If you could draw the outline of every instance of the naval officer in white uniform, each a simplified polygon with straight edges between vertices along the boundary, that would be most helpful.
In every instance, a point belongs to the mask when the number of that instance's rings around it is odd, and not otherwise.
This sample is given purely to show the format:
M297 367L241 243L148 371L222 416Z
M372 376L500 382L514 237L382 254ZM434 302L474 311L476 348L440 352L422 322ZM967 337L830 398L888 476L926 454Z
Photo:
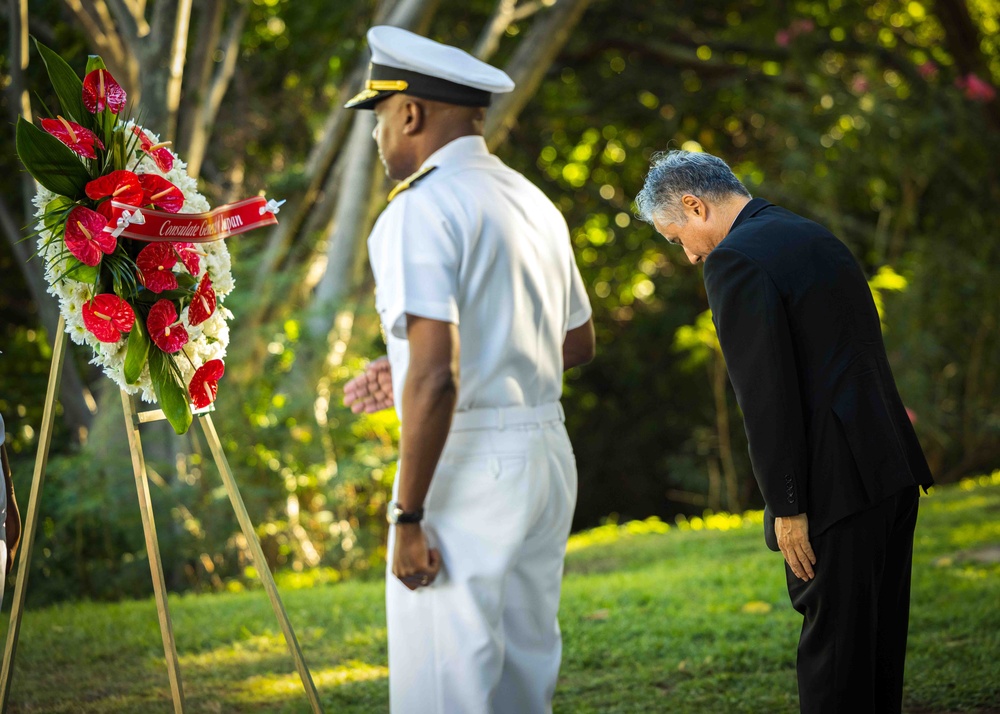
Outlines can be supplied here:
M506 74L459 50L393 27L374 27L367 33L373 59L366 89L346 106L374 110L377 120L374 136L389 178L400 180L367 243L377 287L376 302L387 340L389 365L345 389L346 401L374 407L394 401L401 420L400 460L389 515L391 523L387 605L391 711L398 714L529 714L550 712L562 652L557 618L564 553L576 500L577 472L560 405L563 370L592 360L595 342L590 305L574 259L565 218L537 187L489 153L481 129L491 93L512 91L514 84ZM391 374L392 387L380 389L381 404L363 385Z

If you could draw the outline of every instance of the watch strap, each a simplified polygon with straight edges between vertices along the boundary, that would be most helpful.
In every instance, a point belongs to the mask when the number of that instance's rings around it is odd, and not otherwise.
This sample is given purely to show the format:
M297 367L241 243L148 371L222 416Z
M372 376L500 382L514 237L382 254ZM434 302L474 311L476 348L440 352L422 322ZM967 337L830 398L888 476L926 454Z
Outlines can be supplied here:
M405 511L398 502L392 500L388 505L387 517L390 523L395 525L420 523L424 515L424 509L420 508L413 511Z

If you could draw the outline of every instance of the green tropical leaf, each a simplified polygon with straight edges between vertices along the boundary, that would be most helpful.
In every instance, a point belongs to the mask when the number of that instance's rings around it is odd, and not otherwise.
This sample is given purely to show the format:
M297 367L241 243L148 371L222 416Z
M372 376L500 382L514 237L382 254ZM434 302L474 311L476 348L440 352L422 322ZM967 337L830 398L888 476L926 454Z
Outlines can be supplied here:
M102 58L98 55L89 55L85 73L86 74L99 69L108 70Z
M66 260L65 269L62 274L58 279L68 278L91 285L96 282L100 271L100 266L89 266L83 263L74 257L71 257Z
M170 367L169 359L159 348L152 348L148 353L151 379L158 402L167 419L177 434L185 434L192 423L192 414L188 403L186 389L179 384L176 377Z
M35 44L46 66L50 80L60 103L62 114L83 126L92 130L94 129L94 118L84 107L82 99L82 81L71 67L55 52L36 40Z
M127 343L127 352L124 367L124 375L127 383L134 384L140 377L150 351L150 340L142 320L138 316L129 335Z
M45 228L51 232L62 234L68 213L78 204L69 198L60 195L45 205L45 212L42 217Z
M16 150L18 156L29 173L43 186L57 194L74 199L82 197L87 183L91 180L89 173L74 153L58 139L19 116L16 129Z
M144 303L153 304L162 299L170 300L175 302L190 296L190 290L175 289L156 293L150 290L144 290L137 293L135 299Z

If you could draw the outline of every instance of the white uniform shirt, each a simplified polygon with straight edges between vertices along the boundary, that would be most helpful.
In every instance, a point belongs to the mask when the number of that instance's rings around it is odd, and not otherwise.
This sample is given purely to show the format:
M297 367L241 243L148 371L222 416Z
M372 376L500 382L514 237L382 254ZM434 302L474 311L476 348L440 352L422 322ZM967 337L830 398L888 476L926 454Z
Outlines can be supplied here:
M561 213L539 189L489 152L482 136L466 136L452 141L427 158L421 169L434 165L435 170L398 195L379 217L367 244L377 288L376 305L385 331L397 410L402 416L402 395L409 362L409 347L406 337L406 314L458 324L460 339L460 386L456 410L538 405L560 400L562 388L562 347L567 331L584 325L591 316L590 304L573 255L567 225Z

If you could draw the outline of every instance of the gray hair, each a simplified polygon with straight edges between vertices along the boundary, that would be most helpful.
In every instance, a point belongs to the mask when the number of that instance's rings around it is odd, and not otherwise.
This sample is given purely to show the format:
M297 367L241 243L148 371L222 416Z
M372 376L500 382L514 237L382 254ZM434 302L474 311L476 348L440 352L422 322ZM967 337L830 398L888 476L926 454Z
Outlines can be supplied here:
M688 194L716 201L735 195L751 197L749 192L723 160L710 154L680 150L655 153L643 187L635 200L638 217L651 224L654 214L661 214L671 222L681 225L686 221L679 203L683 195Z

